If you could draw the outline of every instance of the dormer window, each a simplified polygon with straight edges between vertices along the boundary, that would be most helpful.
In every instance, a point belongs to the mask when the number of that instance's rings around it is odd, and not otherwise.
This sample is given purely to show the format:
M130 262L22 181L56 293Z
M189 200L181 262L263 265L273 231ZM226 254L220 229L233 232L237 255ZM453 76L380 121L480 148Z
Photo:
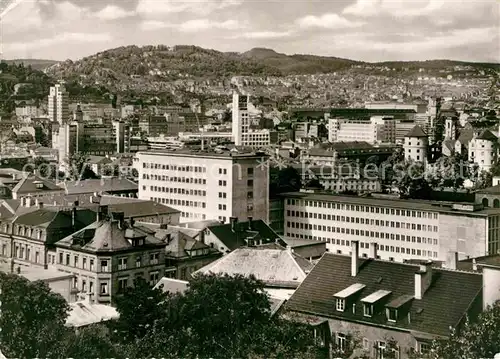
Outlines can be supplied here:
M386 311L387 316L387 320L390 322L396 322L397 320L397 309L391 308L387 308Z
M364 316L368 317L372 317L373 315L373 304L369 304L365 303L364 306Z
M342 312L345 310L345 299L337 299L336 302L336 310Z

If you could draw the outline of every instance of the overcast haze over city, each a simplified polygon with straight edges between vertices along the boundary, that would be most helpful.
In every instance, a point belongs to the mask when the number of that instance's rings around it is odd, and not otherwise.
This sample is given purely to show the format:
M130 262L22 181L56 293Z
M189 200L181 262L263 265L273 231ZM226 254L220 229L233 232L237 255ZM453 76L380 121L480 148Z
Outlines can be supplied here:
M77 59L107 49L127 45L163 44L168 45L191 44L223 51L246 51L254 47L265 47L289 54L302 53L342 57L365 61L447 59L500 62L500 0L459 1L441 0L422 0L400 1L370 0L307 1L215 0L182 1L162 0L74 0L70 1L50 0L23 0L3 18L3 58Z

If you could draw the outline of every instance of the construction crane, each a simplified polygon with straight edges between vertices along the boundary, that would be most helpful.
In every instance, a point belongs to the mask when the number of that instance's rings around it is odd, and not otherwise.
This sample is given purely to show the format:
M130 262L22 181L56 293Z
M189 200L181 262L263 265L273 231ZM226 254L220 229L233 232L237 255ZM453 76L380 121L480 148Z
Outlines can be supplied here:
M25 0L3 0L1 1L0 2L0 56L4 55L3 54L3 49L2 45L3 41L2 22L3 18L11 11L24 1Z

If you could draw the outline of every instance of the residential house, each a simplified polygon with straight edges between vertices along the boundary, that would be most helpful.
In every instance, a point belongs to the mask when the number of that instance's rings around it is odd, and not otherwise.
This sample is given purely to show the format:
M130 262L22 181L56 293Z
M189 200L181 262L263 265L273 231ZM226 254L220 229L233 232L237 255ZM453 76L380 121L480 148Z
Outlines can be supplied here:
M425 262L419 266L388 261L377 260L377 243L372 243L370 258L359 258L359 243L353 240L351 256L345 256L326 253L295 292L286 305L287 315L311 324L324 344L328 345L333 342L340 349L345 348L350 335L356 335L361 342L364 351L374 358L383 358L388 355L388 351L395 351L395 357L406 359L411 351L424 353L428 351L433 338L446 338L450 333L450 329L457 328L469 317L473 319L485 308L499 298L499 268L485 267L482 274L444 269L433 268L432 262ZM393 340L397 343L397 347L388 348L388 343Z
M90 224L95 220L95 213L88 209L67 208L63 209L55 207L45 207L40 201L37 206L20 205L14 200L2 202L0 226L0 257L3 263L9 263L12 267L16 266L33 267L41 269L55 264L54 243L61 239Z
M60 194L64 193L64 190L53 182L34 175L22 178L12 190L12 199L19 199L28 197L32 197L32 198L48 196L49 195Z
M123 212L110 214L107 206L100 206L97 221L56 243L57 261L57 269L76 275L76 286L84 296L88 293L93 294L97 303L113 303L113 299L118 293L131 285L136 277L142 276L153 285L164 275L165 261L165 243L154 236L154 232L147 228L135 225L134 221L125 221Z

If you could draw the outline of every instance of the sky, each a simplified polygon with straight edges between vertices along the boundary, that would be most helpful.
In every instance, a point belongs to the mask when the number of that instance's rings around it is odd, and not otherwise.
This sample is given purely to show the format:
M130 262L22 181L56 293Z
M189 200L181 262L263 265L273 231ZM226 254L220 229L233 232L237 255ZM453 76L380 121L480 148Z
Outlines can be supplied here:
M500 0L262 0L0 0L5 5L9 1L19 1L18 5L1 18L3 59L32 58L61 60L70 59L75 60L107 49L130 45L194 45L224 51L244 52L256 47L271 48L279 52L290 54L298 53L340 57L366 61L449 59L469 61L500 62Z

